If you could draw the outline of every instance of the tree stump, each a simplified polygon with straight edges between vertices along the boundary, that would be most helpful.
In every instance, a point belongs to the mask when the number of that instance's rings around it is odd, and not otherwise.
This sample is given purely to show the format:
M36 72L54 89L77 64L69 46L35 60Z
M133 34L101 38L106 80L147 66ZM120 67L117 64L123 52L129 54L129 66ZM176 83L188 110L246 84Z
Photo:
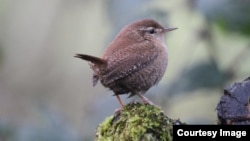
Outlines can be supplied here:
M124 106L123 109L115 113L113 116L106 118L106 120L98 126L96 133L95 141L172 141L173 133L173 124L183 124L179 120L175 120L168 118L160 108L152 105L137 102L133 102Z

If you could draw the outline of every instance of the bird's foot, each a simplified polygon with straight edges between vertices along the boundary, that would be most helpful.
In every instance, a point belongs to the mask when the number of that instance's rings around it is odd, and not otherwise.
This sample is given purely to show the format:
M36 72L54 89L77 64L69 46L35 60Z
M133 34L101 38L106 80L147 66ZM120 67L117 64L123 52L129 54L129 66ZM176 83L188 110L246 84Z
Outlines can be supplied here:
M153 102L146 98L147 99L142 99L144 103L155 106L155 104Z
M154 106L159 107L147 98L140 94L137 95L142 99L144 103Z
M114 113L116 114L114 115L120 114L120 113L122 110L122 108L117 108L118 109L115 109Z
M144 103L146 103L150 105L156 105L147 98L140 94L137 95L142 99Z

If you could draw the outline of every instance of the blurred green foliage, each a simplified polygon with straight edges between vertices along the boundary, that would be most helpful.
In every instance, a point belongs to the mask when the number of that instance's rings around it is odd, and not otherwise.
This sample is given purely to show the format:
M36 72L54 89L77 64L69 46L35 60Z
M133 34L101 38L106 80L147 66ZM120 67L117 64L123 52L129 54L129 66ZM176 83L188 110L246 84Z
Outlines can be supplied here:
M197 7L200 12L205 15L205 16L208 21L208 22L213 23L219 26L222 30L232 32L237 32L241 34L243 34L247 36L250 36L250 10L249 5L250 7L250 1L248 0L197 0Z
M220 88L224 85L228 78L231 78L225 74L227 74L227 73L220 70L211 62L201 62L195 64L186 70L183 71L176 79L176 81L174 81L169 85L168 90L168 96L175 96L176 94L180 94L184 92L191 92L198 89L211 89ZM180 82L181 80L181 84Z
M218 52L218 49L221 48L217 41L218 40L214 32L218 32L212 29L214 25L218 27L219 30L228 33L239 33L243 38L250 35L250 7L249 9L250 1L248 0L237 1L235 0L190 0L189 6L193 7L193 12L199 12L206 19L206 23L197 33L197 43L202 41L207 44L206 49L209 56L206 61L202 60L196 63L185 68L187 66L184 66L182 71L180 71L178 76L176 76L174 81L170 82L170 83L166 90L167 96L173 96L177 94L187 93L192 92L199 89L221 89L232 79L236 77L239 70L242 64L237 62L244 60L249 54L249 50L250 46L245 46L245 49L241 52L233 54L235 56L228 56L232 57L231 63L230 63L223 69L221 69L221 63L220 56L226 56L222 58L226 60L228 59L227 54L227 50L231 50L235 48L228 46L227 41L222 45L226 45L229 47L222 51L223 52Z

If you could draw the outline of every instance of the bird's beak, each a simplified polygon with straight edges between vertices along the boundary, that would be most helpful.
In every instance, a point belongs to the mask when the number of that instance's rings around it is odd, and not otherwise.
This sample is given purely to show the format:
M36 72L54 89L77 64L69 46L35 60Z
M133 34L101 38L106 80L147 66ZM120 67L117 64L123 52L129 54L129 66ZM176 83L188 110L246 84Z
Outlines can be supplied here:
M175 27L173 28L164 28L164 32L167 32L172 31L177 29L179 29Z

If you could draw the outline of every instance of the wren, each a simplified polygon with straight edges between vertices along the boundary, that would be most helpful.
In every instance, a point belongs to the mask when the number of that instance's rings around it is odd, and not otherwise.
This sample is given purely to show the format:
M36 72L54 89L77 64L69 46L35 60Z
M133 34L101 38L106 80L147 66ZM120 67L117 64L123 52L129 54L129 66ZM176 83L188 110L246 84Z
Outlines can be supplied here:
M137 94L145 103L153 104L152 102L142 95L147 91L153 86L157 84L162 78L166 70L168 62L168 53L167 51L164 37L165 33L174 30L178 28L165 28L159 23L152 19L143 19L131 23L124 27L118 34L113 41L109 44L101 58L83 54L77 54L74 56L90 62L90 66L93 71L93 85L94 87L97 83L99 79L105 88L106 87L113 91L119 102L122 107L125 106L119 96L123 94L129 94L128 98Z

